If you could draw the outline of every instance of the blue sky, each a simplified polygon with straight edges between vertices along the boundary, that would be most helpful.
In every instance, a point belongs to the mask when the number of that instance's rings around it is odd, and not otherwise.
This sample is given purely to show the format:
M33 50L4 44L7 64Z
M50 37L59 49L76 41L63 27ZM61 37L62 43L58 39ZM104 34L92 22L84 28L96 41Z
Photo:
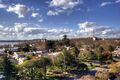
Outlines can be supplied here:
M16 39L14 40L21 39L34 39L41 38L54 39L58 39L62 38L63 35L66 34L71 38L82 37L88 37L93 35L97 36L98 37L120 37L120 11L120 0L0 0L0 39L3 40L8 39L6 40L11 40Z

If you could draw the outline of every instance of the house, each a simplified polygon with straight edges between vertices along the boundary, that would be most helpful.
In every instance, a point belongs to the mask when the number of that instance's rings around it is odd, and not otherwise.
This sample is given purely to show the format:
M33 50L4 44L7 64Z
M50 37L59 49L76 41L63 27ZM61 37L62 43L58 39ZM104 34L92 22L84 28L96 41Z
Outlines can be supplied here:
M25 55L21 54L16 54L18 53L14 52L13 57L16 61L17 60L18 65L19 64L22 64L26 59Z
M88 50L86 51L91 50L91 46L89 45L82 45L82 48L81 46L80 51L85 51Z
M46 52L44 51L34 51L30 52L26 52L26 54L41 54Z
M26 59L26 57L19 57L18 62L18 64L22 64Z
M0 56L6 55L5 54L4 49L0 49Z
M120 47L118 45L118 48L117 46L115 50L114 50L112 54L114 55L112 56L120 57Z
M28 55L33 54L34 54L34 52L26 52L26 54L30 54Z
M95 36L92 37L93 41L96 41L97 39L97 37L93 37Z
M73 48L69 46L65 46L63 47L67 49L65 50L71 50Z
M13 48L10 48L8 49L14 52L18 52L19 47L11 47Z

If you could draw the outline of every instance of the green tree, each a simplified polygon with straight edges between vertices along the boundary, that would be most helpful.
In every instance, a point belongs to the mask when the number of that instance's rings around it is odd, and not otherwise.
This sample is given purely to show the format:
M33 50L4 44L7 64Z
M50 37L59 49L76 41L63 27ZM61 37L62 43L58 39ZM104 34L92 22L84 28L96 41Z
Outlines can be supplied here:
M76 59L77 59L80 52L77 47L73 47L71 51L71 53L75 58Z
M43 76L41 72L41 69L36 66L35 63L30 61L29 63L29 61L23 64L25 65L20 68L19 69L19 76L20 80L43 80Z
M53 62L54 66L62 70L64 67L64 56L61 52L57 57L53 59Z
M14 78L15 76L16 78L17 70L15 64L14 64L10 61L9 57L5 56L4 58L3 65L3 75L5 76L5 80L13 80Z
M24 48L23 49L24 52L29 52L31 50L31 46L30 48L29 44L26 44Z
M103 58L103 56L104 48L100 46L100 47L97 48L96 55L97 59L101 62L99 63L102 64Z
M98 61L99 60L102 58L102 54L104 51L103 47L99 46L101 47L98 47L96 53Z
M107 49L108 51L113 52L114 51L114 47L110 45L107 47Z
M66 69L68 68L66 67L73 66L76 64L76 61L74 57L70 52L65 49L64 48L62 53L63 53L64 66L65 70Z
M24 63L21 65L19 65L19 73L20 79L22 79L25 80L23 79L28 80L46 80L47 75L46 77L47 69L51 64L52 64L50 59L46 57L42 57L38 60L33 61L35 60L29 60Z
M92 60L96 58L95 55L95 53L91 51L84 51L80 53L79 56L79 60L82 61Z
M64 35L62 41L65 46L70 46L70 41L67 37L67 35Z
M37 60L36 66L39 66L37 67L42 68L44 77L46 77L47 68L52 65L51 59L50 59L47 57L41 57L41 58L38 62Z
M55 47L55 42L50 40L47 40L45 44L45 49L49 50L50 49L54 49Z
M0 73L4 72L3 71L3 59L4 58L0 57L0 65L1 63L0 68Z
M72 52L65 50L67 49L63 49L63 51L55 58L53 62L54 62L54 66L55 66L60 69L62 70L66 70L70 67L75 67L76 66L76 62L75 57L70 53Z

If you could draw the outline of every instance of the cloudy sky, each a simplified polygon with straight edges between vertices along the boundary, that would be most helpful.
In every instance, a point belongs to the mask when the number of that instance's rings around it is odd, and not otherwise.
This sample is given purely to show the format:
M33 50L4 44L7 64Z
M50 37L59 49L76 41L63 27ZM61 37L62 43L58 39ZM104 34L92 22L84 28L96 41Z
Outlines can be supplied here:
M97 36L98 37L109 37L107 38L115 37L113 38L119 37L120 39L120 0L0 0L0 40L9 40L28 39L38 39L42 38L53 39L61 39L61 37L65 34L67 34L69 38L84 37L89 37L93 35Z

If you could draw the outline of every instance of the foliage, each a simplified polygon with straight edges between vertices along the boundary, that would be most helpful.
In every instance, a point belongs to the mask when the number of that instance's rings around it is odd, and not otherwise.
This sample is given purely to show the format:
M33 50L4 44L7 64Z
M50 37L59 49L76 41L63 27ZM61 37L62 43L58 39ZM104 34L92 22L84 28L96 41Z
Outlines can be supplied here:
M30 48L29 44L26 44L24 48L22 50L25 52L29 52L31 50L31 46Z
M72 56L76 58L77 59L80 52L77 47L73 47L71 51Z
M51 60L49 58L45 57L41 57L40 59L36 60L28 60L24 63L21 65L19 65L19 75L21 79L34 80L44 80L46 77L47 67L51 65Z
M3 59L4 58L0 57L0 72L3 72Z
M63 35L63 37L62 41L65 46L70 46L70 41L67 37L67 35Z
M53 49L54 49L55 45L54 41L48 40L47 40L45 44L45 48L46 50Z
M97 71L95 75L96 76L96 80L108 80L109 78L109 72L105 70L101 70L103 71Z
M3 75L4 75L6 80L11 80L11 78L16 77L17 72L17 68L16 68L15 64L14 64L11 62L9 57L5 56L4 58L3 65Z
M28 55L26 56L27 60L33 59L32 58L33 56L32 55Z
M107 51L111 51L110 52L114 51L114 47L110 45L107 47Z
M88 51L83 51L85 52L81 52L79 55L79 60L81 61L85 61L95 59L95 55L94 52Z

